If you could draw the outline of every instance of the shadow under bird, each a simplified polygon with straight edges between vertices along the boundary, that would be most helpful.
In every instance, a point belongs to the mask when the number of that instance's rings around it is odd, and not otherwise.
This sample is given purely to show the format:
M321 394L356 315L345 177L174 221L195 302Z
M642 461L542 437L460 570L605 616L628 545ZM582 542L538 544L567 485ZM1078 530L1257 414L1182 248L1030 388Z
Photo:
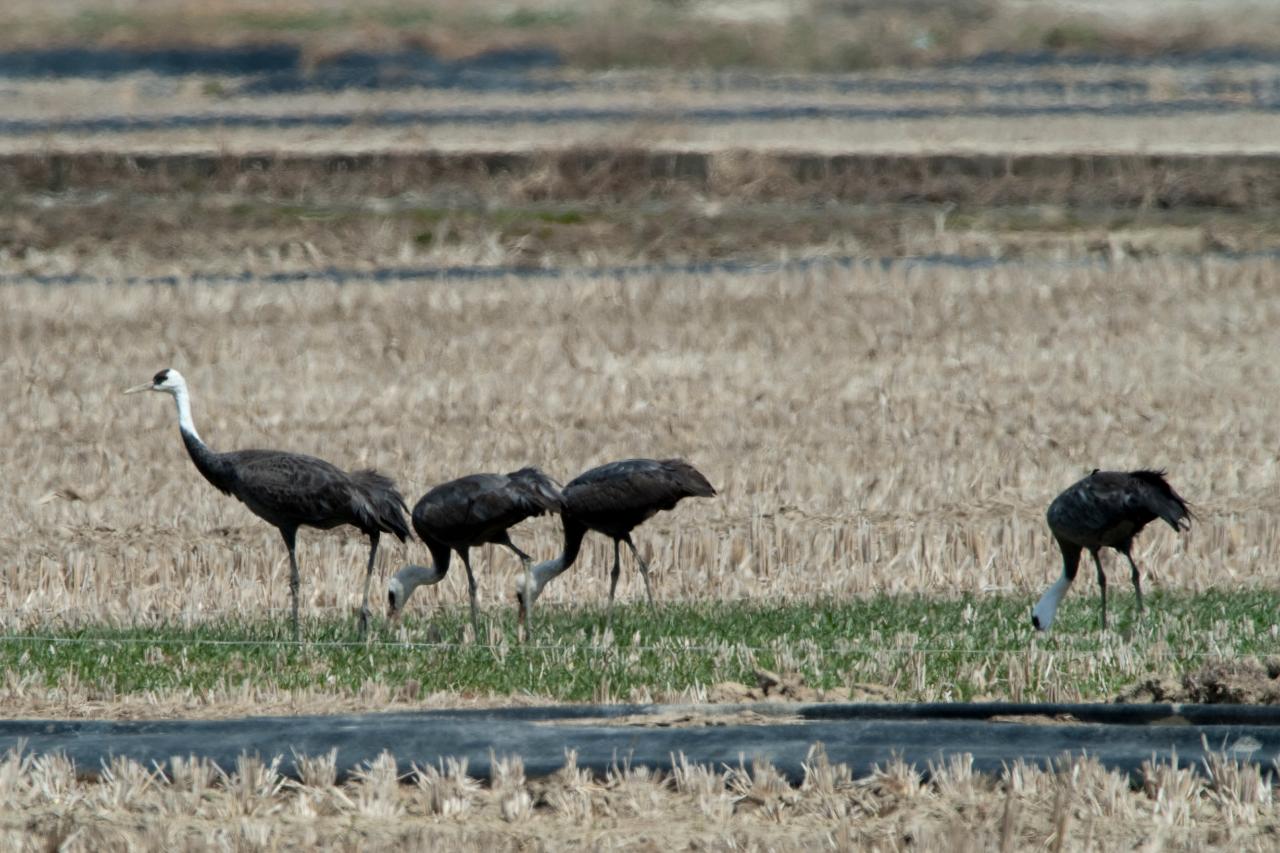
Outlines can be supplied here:
M388 606L391 619L400 614L416 587L440 582L447 575L452 551L458 552L466 569L473 629L479 640L477 584L469 559L469 549L487 544L502 545L519 556L527 575L533 560L512 542L508 533L510 528L531 517L561 512L563 501L558 483L535 467L527 467L508 474L484 473L465 476L432 488L416 503L411 515L413 527L432 555L433 566L408 565L399 570L388 584Z
M1162 519L1178 532L1189 529L1193 516L1186 502L1166 480L1164 471L1142 470L1126 472L1096 470L1064 491L1049 506L1046 518L1063 556L1063 575L1043 595L1032 611L1032 624L1037 630L1046 631L1051 627L1060 604L1076 575L1082 550L1089 550L1096 568L1101 598L1101 626L1105 631L1107 624L1107 600L1106 579L1099 556L1101 548L1109 547L1124 555L1131 568L1138 614L1143 608L1139 571L1131 556L1132 541L1146 525L1157 518Z
M409 534L403 499L391 479L369 468L348 473L319 458L285 451L250 449L217 453L203 443L193 423L187 384L177 369L160 370L151 381L128 389L125 394L146 391L166 393L175 399L182 440L197 469L215 488L240 500L249 510L278 529L287 547L290 563L290 587L294 640L299 636L298 600L300 581L295 549L297 529L303 526L328 529L343 525L353 525L369 537L370 545L360 620L360 635L366 633L369 619L368 596L380 535L387 531L403 542Z
M632 551L641 572L650 606L654 605L648 567L632 540L631 531L660 511L673 509L684 497L715 497L716 491L703 474L683 459L628 459L605 464L585 472L567 484L563 490L564 508L561 514L564 531L564 549L559 557L539 564L516 581L516 594L521 623L530 619L533 604L549 582L570 568L578 558L584 537L590 529L613 538L614 554L607 614L610 619L620 571L620 545L625 542Z

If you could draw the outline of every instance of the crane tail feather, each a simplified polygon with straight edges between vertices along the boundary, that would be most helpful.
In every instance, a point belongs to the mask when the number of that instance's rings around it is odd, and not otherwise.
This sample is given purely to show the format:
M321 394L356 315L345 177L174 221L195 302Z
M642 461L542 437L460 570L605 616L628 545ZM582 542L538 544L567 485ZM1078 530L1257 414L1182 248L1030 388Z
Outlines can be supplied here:
M1188 504L1170 485L1163 470L1139 470L1130 472L1130 475L1148 487L1146 491L1146 502L1149 509L1179 533L1189 529L1195 516Z
M674 475L686 496L695 497L712 497L717 494L716 490L705 476L690 463L682 459L669 459L662 462L666 469Z
M563 511L565 505L561 490L560 484L537 467L529 466L507 474L512 481L520 485L526 497L536 505L541 511L559 513Z
M393 534L403 543L409 537L409 527L406 519L407 507L403 497L392 479L372 469L363 469L354 472L350 475L353 482L366 498L364 509L366 517L364 521L370 530L377 530Z

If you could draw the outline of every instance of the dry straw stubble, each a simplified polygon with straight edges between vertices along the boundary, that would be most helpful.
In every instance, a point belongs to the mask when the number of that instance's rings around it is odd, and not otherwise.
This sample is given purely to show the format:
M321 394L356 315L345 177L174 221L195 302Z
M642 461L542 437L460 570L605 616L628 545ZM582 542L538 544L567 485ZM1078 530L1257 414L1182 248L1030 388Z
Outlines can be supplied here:
M930 780L898 761L856 779L846 764L828 760L820 744L812 747L801 783L793 786L766 761L716 767L690 764L679 756L671 773L621 765L597 779L579 769L571 753L562 769L543 780L526 780L518 758L495 756L495 779L487 786L467 776L465 763L415 770L416 785L398 777L394 756L384 753L342 784L314 769L326 760L308 760L300 782L281 776L279 759L242 758L228 773L199 758L176 758L166 770L119 757L103 768L77 768L63 758L11 751L0 760L0 840L8 849L257 849L296 845L399 849L445 846L454 849L573 849L591 845L613 849L739 849L1010 850L1041 846L1059 850L1120 849L1192 850L1228 846L1242 850L1269 850L1274 826L1270 788L1259 780L1257 767L1234 768L1224 759L1213 760L1208 781L1185 768L1146 768L1136 784L1088 758L1060 758L1050 769L1018 762L997 776L978 775L964 758L931 769Z
M973 270L905 266L813 269L741 276L687 275L366 285L8 287L0 332L0 404L8 431L0 456L7 477L0 548L9 571L0 601L11 628L51 618L90 621L261 613L286 606L287 563L276 532L203 482L182 451L169 398L118 394L165 365L182 368L192 386L196 422L213 448L276 447L313 453L345 466L374 465L397 478L411 504L431 484L470 472L539 464L563 481L602 461L634 455L684 455L706 472L722 494L655 518L640 534L660 600L1004 591L1030 594L1058 571L1041 513L1056 492L1093 467L1167 466L1174 484L1197 504L1203 522L1187 538L1152 529L1137 554L1155 590L1274 585L1276 422L1263 390L1277 384L1275 263L1153 261L1100 267L1012 266ZM357 594L365 544L355 533L304 531L300 538L304 612L351 608ZM606 544L592 540L585 564L549 590L547 602L603 599ZM497 552L479 556L483 599L507 601L518 563ZM541 559L558 551L558 525L544 518L516 531L520 545ZM413 544L384 548L380 571L426 554ZM464 580L449 578L434 591L448 605L464 601ZM640 592L629 570L620 595Z

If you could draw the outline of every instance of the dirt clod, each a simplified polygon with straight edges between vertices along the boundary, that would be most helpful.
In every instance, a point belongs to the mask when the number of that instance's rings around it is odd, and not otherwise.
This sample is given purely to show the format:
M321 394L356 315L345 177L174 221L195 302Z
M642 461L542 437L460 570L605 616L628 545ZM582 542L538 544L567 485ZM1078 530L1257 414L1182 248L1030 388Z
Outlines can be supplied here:
M1280 704L1280 658L1270 658L1264 663L1252 657L1239 660L1212 661L1199 669L1177 678L1169 676L1147 679L1131 687L1116 697L1116 702L1125 703L1160 702L1208 704L1250 704L1273 705Z
M878 684L860 683L850 685L847 689L839 688L829 690L815 688L806 684L803 677L796 673L781 674L763 669L757 669L753 672L757 683L754 687L736 682L720 682L711 687L707 694L708 701L715 703L740 703L766 701L795 702L852 701L893 701L896 697L891 689Z

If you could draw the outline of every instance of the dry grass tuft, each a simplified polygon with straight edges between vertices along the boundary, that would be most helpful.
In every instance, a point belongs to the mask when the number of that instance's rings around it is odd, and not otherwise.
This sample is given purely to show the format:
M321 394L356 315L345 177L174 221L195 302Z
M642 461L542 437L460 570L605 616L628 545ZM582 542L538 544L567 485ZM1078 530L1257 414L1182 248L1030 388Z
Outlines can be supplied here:
M466 816L480 792L480 784L467 775L467 759L442 758L438 765L421 768L415 764L412 769L417 786L421 794L421 803L427 814L448 817L462 818Z
M370 817L390 820L398 817L403 811L401 800L400 779L396 762L393 756L385 751L375 759L354 772L355 795L353 799L360 814Z

